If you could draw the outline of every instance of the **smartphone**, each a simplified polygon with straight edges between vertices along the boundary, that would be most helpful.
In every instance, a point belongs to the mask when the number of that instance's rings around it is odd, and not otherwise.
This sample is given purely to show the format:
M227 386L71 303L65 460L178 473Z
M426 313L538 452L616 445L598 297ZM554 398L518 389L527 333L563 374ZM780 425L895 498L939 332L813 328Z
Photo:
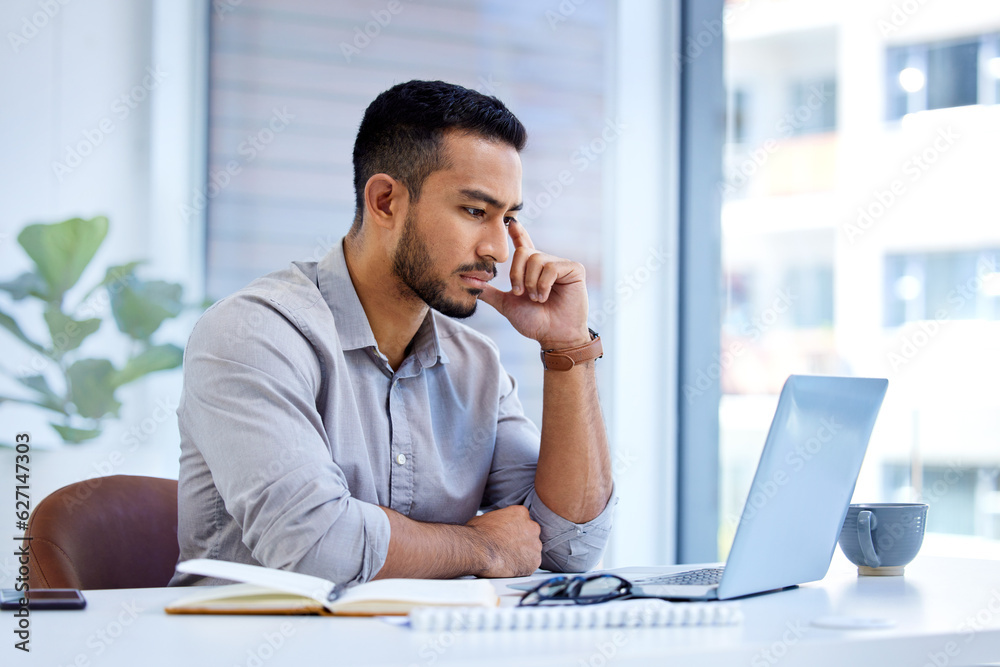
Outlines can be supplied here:
M27 596L29 610L58 609L83 609L86 605L86 601L79 589L42 589L32 588L27 591L19 591L12 589L0 589L0 609L7 610L15 610L20 608L20 598Z

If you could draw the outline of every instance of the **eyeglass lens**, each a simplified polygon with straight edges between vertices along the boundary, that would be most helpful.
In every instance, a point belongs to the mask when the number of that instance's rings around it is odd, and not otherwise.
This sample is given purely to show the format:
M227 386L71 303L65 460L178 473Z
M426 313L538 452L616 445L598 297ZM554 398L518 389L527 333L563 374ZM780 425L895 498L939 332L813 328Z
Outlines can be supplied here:
M597 602L627 595L632 587L628 582L614 575L592 575L586 577L582 576L572 577L556 577L545 582L532 591L522 599L521 605L536 604L545 600L572 600L578 603Z

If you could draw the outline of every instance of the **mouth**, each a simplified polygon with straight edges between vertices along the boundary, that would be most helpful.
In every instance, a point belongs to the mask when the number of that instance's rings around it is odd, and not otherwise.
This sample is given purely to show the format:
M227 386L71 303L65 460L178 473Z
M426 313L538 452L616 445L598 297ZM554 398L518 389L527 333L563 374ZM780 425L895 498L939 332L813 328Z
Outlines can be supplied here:
M484 272L461 273L459 277L471 287L482 290L494 276L492 274Z

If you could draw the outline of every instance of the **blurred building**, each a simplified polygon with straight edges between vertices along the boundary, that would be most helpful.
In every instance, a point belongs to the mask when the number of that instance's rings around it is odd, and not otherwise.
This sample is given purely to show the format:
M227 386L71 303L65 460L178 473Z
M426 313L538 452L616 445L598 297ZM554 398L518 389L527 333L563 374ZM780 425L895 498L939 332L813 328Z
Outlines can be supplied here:
M930 501L929 531L1000 539L1000 495L997 481L1000 462L1000 229L996 201L1000 130L1000 6L992 2L819 2L812 0L727 2L725 19L728 119L723 194L723 326L719 367L724 394L720 408L721 486L720 548L727 550L781 385L790 372L888 377L890 386L857 487L855 501Z

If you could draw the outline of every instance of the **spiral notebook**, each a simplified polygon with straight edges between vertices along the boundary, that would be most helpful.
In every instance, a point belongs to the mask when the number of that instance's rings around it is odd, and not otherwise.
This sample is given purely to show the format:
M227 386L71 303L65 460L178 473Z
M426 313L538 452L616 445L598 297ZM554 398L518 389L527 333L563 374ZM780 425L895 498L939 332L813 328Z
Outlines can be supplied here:
M742 624L743 615L738 603L674 603L658 599L634 599L591 605L512 607L493 608L473 607L451 608L420 607L409 611L409 625L415 631L436 632L440 631L569 630L604 628L650 628L676 626L725 626Z

